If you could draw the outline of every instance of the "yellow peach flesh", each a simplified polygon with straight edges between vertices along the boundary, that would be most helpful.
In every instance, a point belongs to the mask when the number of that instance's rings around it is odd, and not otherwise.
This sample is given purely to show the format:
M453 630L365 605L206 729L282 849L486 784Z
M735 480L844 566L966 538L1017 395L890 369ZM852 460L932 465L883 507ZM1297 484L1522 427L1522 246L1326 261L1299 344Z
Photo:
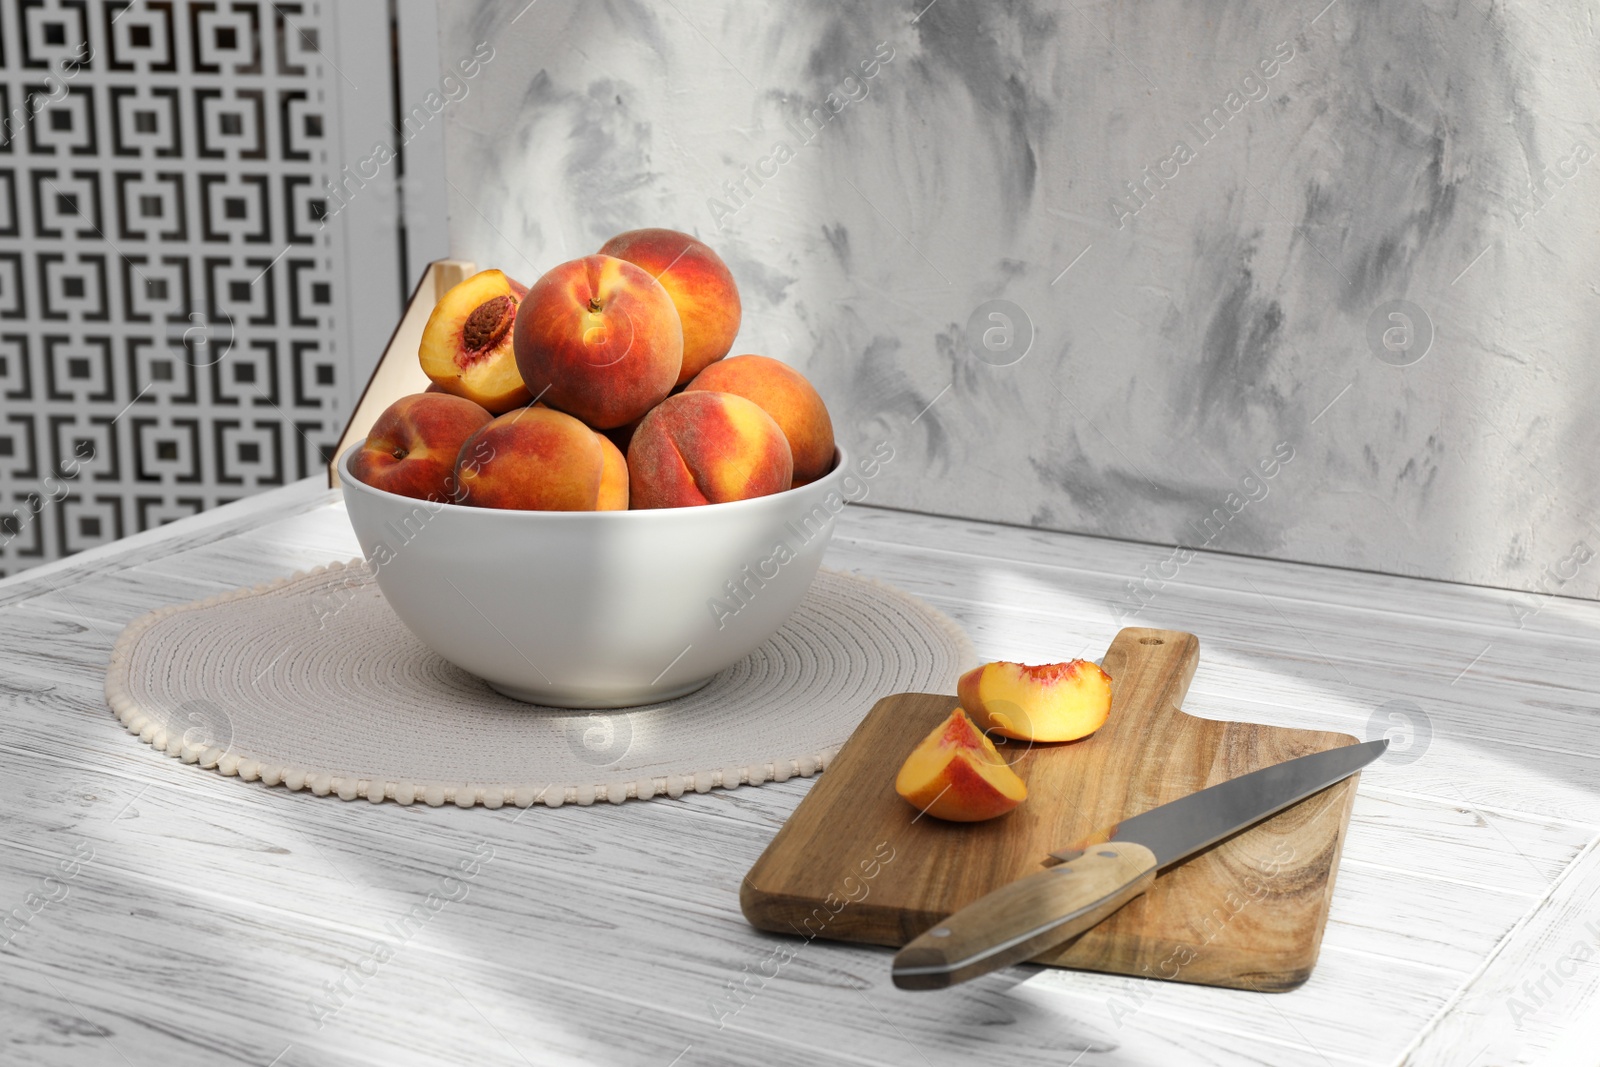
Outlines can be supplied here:
M436 305L427 322L419 348L419 360L430 381L441 390L472 400L497 415L527 404L531 396L517 367L511 331L526 288L497 270L485 270L452 287Z
M1004 760L992 742L979 731L959 706L914 749L900 768L895 781L896 792L918 810L947 821L966 822L983 821L1006 813L1027 798L1026 785Z
M963 707L983 729L1010 738L1043 742L1069 741L1088 736L1100 728L1108 718L1111 706L1111 680L1097 664L1082 659L1068 662L1032 666L1011 662L991 662L964 674L958 682L958 694Z

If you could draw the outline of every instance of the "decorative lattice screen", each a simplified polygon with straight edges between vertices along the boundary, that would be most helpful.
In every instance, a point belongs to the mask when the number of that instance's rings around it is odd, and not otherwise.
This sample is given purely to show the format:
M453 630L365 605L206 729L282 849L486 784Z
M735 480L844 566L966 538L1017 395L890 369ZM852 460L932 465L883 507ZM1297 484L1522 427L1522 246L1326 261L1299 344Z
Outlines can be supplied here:
M344 76L330 59L333 5L298 2L143 0L4 0L0 13L0 574L72 552L316 472L366 374L349 352L342 224L327 220L326 186L342 167L339 100ZM363 247L363 269L395 272L395 249Z

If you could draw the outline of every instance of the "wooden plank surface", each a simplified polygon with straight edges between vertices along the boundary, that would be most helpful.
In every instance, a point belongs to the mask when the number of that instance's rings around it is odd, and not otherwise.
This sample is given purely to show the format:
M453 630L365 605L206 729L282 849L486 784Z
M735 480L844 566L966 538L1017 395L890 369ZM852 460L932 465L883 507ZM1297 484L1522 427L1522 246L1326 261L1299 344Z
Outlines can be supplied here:
M958 703L952 695L901 694L881 699L745 878L740 905L752 924L769 931L899 947L982 895L1039 871L1046 856L1133 815L1265 766L1357 741L1350 735L1195 718L1180 709L1199 659L1200 642L1192 633L1128 627L1118 634L1100 662L1112 679L1113 705L1108 721L1088 739L1049 746L1001 741L1000 753L1029 786L1029 800L1006 816L976 824L954 824L923 816L894 793L894 774L911 751ZM1320 946L1356 780L1349 778L1161 874L1150 890L1069 944L1038 957L1036 963L1269 992L1294 988L1309 977ZM863 859L877 873L868 886L861 881ZM886 848L895 861L879 865Z
M26 1064L545 1064L952 1064L984 1060L1021 1064L1464 1064L1480 1051L1473 1034L1512 1024L1505 997L1561 965L1586 927L1600 820L1600 604L1554 598L1520 627L1498 591L1202 553L1165 584L1134 621L1205 633L1207 644L1184 707L1197 715L1367 736L1374 713L1399 692L1431 722L1410 763L1379 762L1362 774L1319 963L1304 986L1277 997L1050 967L990 977L948 994L901 993L888 984L886 949L818 940L775 968L784 939L749 928L738 910L739 880L802 798L828 776L617 807L513 813L348 804L230 780L157 754L123 731L102 705L103 665L119 628L141 611L358 554L338 498L308 480L0 583L0 842L0 913L46 902L0 952L0 1062ZM826 562L891 582L938 605L968 629L983 659L1093 656L1117 630L1125 586L1171 549L850 507ZM1555 1062L1600 998L1586 971L1473 1065ZM371 966L388 922L406 915L480 842L496 857L319 1027L310 999ZM96 855L63 883L58 865L83 841Z

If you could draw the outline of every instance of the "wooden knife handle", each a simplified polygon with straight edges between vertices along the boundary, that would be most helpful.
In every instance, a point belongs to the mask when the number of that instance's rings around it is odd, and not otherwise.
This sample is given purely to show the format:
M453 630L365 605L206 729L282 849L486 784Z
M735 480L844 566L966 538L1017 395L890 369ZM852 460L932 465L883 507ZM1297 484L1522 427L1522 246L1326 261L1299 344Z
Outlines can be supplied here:
M1133 842L1112 842L1092 846L1077 858L1003 886L964 907L902 948L892 961L893 984L902 989L942 989L1037 956L1096 925L1151 886L1157 873L1156 857L1148 848Z

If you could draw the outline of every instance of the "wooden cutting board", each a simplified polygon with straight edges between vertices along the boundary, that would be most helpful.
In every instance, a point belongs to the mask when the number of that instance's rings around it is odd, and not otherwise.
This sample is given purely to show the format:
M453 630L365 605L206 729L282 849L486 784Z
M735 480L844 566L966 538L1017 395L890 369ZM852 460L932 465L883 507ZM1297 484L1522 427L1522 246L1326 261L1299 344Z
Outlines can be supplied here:
M999 749L1028 784L1028 801L1004 816L983 823L956 824L921 815L893 791L894 775L909 752L958 704L952 695L898 694L878 701L747 875L740 896L745 917L758 929L899 947L982 894L1038 870L1050 851L1089 840L1094 831L1199 789L1287 759L1356 742L1352 735L1194 718L1179 709L1198 662L1199 640L1190 633L1129 627L1119 633L1101 663L1113 681L1113 707L1106 725L1087 739L1059 744L1006 743ZM1034 963L1263 991L1284 991L1306 981L1316 961L1356 784L1353 776L1161 873L1151 890L1096 927Z

